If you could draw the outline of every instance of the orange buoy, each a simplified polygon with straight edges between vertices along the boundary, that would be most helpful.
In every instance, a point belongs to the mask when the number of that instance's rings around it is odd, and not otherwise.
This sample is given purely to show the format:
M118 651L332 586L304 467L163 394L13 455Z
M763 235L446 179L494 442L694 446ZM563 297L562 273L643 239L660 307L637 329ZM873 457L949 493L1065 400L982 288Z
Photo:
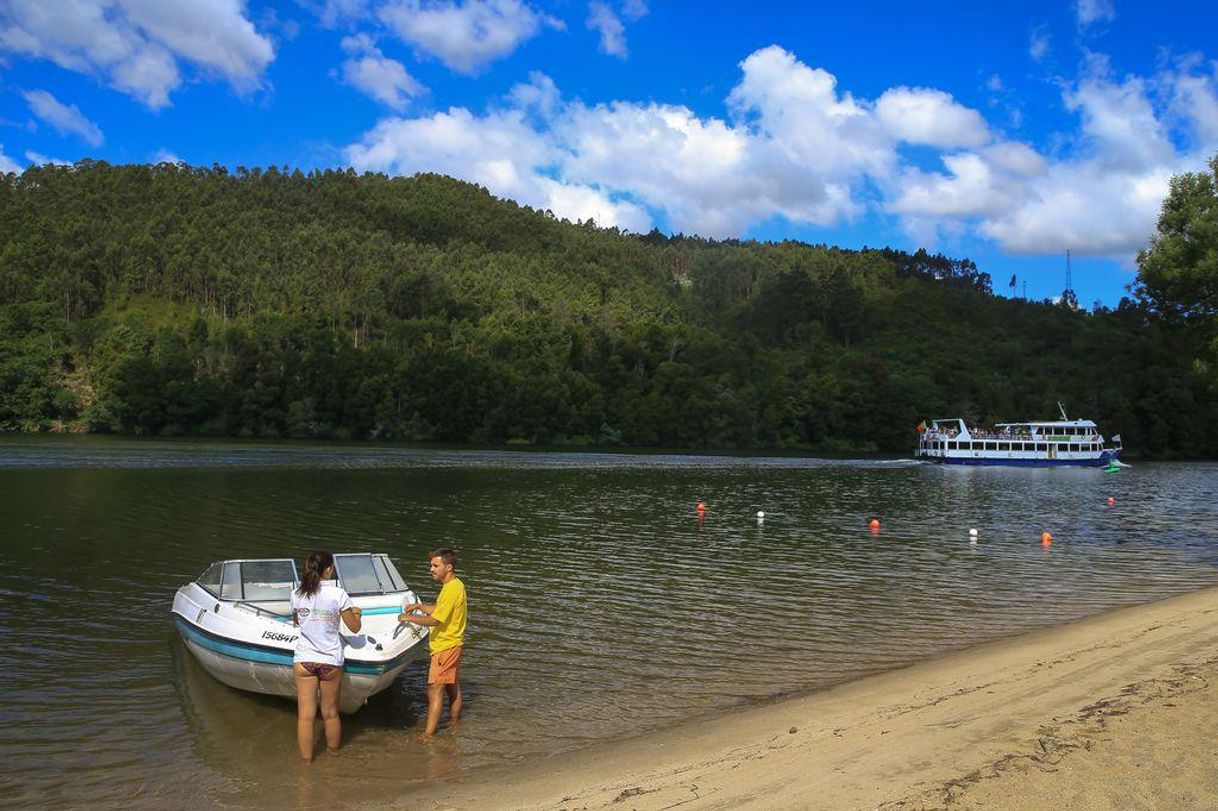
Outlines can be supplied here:
M869 525L870 529L874 531L879 530L880 526L880 521L874 518L870 520Z
M1053 539L1051 533L1044 531L1041 535L1042 544L1047 545L1051 543Z
M1116 502L1115 498L1113 497L1108 497L1107 500L1107 504L1110 506L1114 506Z
M698 513L704 513L706 508L704 502L697 502L696 509Z

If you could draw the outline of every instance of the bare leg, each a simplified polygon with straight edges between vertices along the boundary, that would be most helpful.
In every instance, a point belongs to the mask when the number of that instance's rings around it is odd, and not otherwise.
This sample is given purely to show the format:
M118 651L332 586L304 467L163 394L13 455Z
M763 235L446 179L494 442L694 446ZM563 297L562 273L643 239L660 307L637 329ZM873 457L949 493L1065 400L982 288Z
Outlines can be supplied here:
M332 752L337 751L341 744L341 722L338 708L341 690L341 683L343 672L341 668L333 671L324 679L320 680L321 708L324 725L327 748Z
M442 713L445 684L428 684L428 711L423 739L429 739L434 736Z
M293 667L298 703L297 738L300 755L303 761L310 762L313 758L314 736L314 724L317 706L318 679L310 674L298 663L294 663Z
M454 726L458 724L462 707L462 702L463 696L458 676L458 680L452 684L446 684L445 688L449 701L450 724Z

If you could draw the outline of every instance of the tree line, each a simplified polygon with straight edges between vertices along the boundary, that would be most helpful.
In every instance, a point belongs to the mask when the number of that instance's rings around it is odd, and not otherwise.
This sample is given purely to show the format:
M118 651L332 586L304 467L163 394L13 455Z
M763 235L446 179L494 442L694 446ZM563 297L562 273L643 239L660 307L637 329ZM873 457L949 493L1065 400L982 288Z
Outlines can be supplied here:
M1159 233L1147 247L1135 292L1116 307L1081 311L1071 300L1030 302L994 296L989 275L970 262L927 253L625 233L499 200L480 187L434 174L406 178L336 171L81 163L43 166L3 176L0 185L0 430L87 431L166 436L359 438L423 442L796 450L812 452L910 452L923 417L961 416L978 423L1052 417L1060 399L1144 457L1218 456L1218 442L1208 423L1218 412L1214 356L1215 230L1207 252L1185 220L1214 216L1213 183L1177 181L1165 207Z

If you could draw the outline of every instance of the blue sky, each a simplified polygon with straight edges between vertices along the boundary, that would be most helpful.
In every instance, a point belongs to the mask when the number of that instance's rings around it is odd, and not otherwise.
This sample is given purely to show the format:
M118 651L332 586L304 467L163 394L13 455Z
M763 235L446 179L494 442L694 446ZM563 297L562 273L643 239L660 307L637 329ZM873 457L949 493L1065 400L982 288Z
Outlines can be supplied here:
M1056 297L1065 286L1065 250L1073 252L1073 286L1081 304L1116 304L1134 278L1136 253L1151 234L1172 173L1201 170L1218 149L1218 8L1214 2L816 3L624 0L0 0L0 171L20 171L30 164L95 158L117 163L180 160L195 165L345 167L399 174L436 170L482 184L496 194L564 216L639 231L659 229L717 237L789 238L853 247L925 248L976 261L1005 296L1012 274L1031 299Z

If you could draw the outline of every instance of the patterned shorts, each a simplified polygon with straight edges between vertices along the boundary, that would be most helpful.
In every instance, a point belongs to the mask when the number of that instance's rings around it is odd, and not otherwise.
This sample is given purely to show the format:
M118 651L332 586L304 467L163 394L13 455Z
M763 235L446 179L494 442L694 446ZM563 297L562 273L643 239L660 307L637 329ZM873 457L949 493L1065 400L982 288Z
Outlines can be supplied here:
M308 662L299 662L302 668L309 674L321 680L326 680L334 671L342 669L340 666L324 663Z

